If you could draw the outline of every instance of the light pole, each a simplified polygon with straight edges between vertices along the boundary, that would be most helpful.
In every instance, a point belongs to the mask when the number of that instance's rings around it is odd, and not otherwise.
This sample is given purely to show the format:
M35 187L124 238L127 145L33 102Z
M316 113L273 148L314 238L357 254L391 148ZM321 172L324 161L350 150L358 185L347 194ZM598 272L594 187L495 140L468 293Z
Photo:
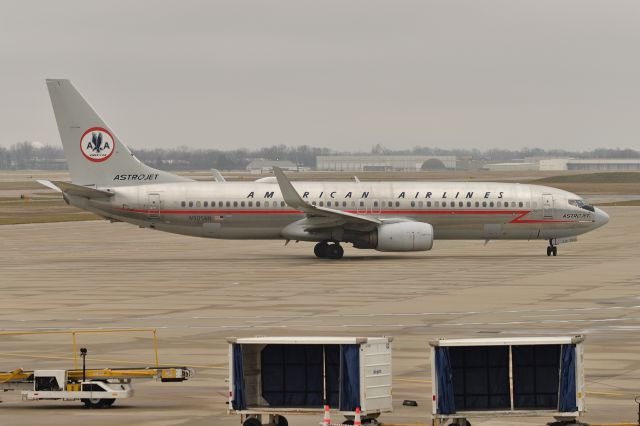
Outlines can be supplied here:
M83 361L83 382L86 381L86 361L87 349L85 348L81 348L80 351Z

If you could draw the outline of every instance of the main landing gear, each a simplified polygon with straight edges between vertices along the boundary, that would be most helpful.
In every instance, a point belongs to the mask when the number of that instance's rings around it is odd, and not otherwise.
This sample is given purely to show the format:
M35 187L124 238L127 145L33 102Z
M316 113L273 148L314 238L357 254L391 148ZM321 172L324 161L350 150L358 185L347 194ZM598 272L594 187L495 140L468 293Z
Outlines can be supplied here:
M330 244L326 241L323 241L316 244L314 248L314 254L319 258L339 259L343 257L344 251L342 247L337 243Z
M557 246L555 246L553 245L553 241L551 238L549 241L549 245L547 248L547 256L557 256Z

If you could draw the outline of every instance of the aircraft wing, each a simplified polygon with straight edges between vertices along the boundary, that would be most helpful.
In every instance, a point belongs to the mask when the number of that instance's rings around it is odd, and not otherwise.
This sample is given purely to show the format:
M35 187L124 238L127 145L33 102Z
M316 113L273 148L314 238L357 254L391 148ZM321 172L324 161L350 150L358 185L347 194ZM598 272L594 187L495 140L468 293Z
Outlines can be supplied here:
M37 180L37 182L49 188L72 195L88 198L107 198L115 195L113 192L105 191L61 181L57 181Z
M290 207L303 211L314 225L309 227L317 229L337 226L341 226L346 224L361 225L378 225L382 223L379 219L329 208L314 206L302 199L282 170L277 167L272 167L285 202ZM325 220L320 220L320 218L325 218Z

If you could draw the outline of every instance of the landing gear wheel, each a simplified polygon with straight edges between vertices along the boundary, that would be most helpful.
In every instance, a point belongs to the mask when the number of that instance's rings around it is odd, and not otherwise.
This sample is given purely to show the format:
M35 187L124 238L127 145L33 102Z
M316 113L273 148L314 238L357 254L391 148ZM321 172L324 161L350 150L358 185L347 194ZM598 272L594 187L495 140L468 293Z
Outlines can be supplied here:
M553 256L557 256L557 253L558 251L556 246L555 246L552 248L552 252Z
M552 252L552 249L554 249L550 246L548 246L547 249L547 256L551 256Z
M250 417L252 418L248 418L243 422L243 426L262 426L262 422L256 418L254 417Z
M287 419L283 416L278 415L276 418L276 422L275 425L278 426L288 426L288 423Z
M327 242L323 241L316 244L314 248L314 254L319 258L326 258L328 255L328 250L329 246Z
M327 256L328 258L333 259L340 259L344 256L344 251L342 247L338 244L333 244L329 246L328 245Z

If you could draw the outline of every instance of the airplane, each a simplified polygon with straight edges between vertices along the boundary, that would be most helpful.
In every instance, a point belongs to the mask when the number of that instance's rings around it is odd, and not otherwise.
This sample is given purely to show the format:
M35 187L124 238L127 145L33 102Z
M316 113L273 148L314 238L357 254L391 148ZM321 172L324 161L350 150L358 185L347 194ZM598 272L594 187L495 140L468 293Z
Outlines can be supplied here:
M315 242L314 253L318 258L339 259L344 256L343 243L349 243L359 249L371 249L383 252L414 252L431 250L435 240L548 240L546 256L557 256L558 244L577 240L578 235L600 228L608 222L609 216L602 210L590 205L578 195L551 187L515 183L410 181L380 182L343 181L333 182L293 182L277 167L273 168L275 176L251 182L227 182L214 170L215 181L199 181L152 168L140 162L67 79L51 79L46 81L72 181L38 181L62 194L67 203L114 222L125 222L143 227L184 235L209 238L258 240L263 239Z

